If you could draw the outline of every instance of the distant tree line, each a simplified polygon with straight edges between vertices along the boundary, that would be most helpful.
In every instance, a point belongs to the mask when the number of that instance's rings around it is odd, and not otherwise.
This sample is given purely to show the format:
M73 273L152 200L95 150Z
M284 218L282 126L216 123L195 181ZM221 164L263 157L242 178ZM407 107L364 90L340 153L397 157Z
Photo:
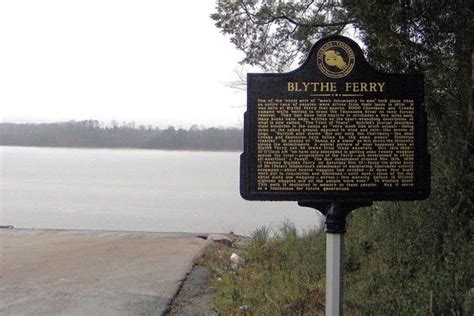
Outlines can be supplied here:
M106 125L96 120L86 120L84 121L69 121L65 122L36 124L28 123L19 124L13 123L0 123L0 145L9 146L33 146L56 147L73 147L118 148L122 147L131 148L189 150L242 150L242 128L202 128L195 125L188 129L176 128L171 126L165 129L150 126L137 125L133 122L120 124L113 120L110 125Z

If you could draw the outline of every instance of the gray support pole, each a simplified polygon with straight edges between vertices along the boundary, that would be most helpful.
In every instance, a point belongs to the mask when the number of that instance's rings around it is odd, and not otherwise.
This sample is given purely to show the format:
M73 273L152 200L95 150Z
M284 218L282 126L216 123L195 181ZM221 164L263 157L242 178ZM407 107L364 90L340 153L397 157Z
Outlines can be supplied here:
M344 234L346 230L346 217L351 211L360 207L370 206L373 201L365 200L356 200L352 201L334 201L328 202L306 201L298 201L299 206L315 208L326 216L325 224L326 228L326 297L325 316L336 316L343 315L343 290Z
M326 233L326 297L325 316L343 316L343 305L342 301L343 295L343 263L344 241L344 233Z

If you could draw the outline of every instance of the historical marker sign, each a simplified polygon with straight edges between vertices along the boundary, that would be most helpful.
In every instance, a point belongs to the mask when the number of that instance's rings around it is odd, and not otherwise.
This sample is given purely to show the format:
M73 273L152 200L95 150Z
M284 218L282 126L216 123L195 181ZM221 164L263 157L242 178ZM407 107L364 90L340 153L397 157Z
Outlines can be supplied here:
M387 74L376 71L367 63L359 46L347 37L333 36L322 39L314 45L305 63L298 69L288 73L276 74L258 73L248 74L248 102L244 125L244 151L241 157L241 195L248 200L293 200L297 201L338 200L411 200L426 198L430 192L430 157L427 150L427 127L424 103L422 74Z

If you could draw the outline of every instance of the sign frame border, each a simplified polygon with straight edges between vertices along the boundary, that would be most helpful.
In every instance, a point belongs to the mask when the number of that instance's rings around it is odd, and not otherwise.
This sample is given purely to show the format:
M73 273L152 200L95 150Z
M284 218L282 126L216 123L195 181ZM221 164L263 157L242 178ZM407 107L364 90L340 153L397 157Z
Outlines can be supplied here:
M424 200L430 195L431 187L431 161L428 149L427 124L427 116L424 106L424 79L422 73L400 74L383 73L376 70L367 62L359 45L349 38L342 36L337 35L326 37L315 43L310 51L306 60L301 66L294 70L286 73L247 73L247 109L244 115L244 134L243 151L240 157L240 195L247 200L274 201L335 201L372 200L376 201L391 200ZM362 64L357 67L363 67L369 71L381 77L390 77L394 79L403 79L420 80L419 84L422 88L419 95L419 100L415 101L415 142L416 146L414 150L418 153L418 161L414 161L414 178L416 187L410 191L388 192L360 192L355 191L349 192L345 191L337 192L333 191L325 192L273 191L261 192L253 191L251 187L252 175L256 178L256 171L252 170L252 161L257 161L257 143L252 136L257 134L257 123L249 119L255 117L256 106L252 106L251 100L253 91L256 87L250 88L255 78L273 78L295 76L305 70L318 48L332 40L339 40L345 42L354 50L356 60ZM417 101L418 101L420 110L416 112Z

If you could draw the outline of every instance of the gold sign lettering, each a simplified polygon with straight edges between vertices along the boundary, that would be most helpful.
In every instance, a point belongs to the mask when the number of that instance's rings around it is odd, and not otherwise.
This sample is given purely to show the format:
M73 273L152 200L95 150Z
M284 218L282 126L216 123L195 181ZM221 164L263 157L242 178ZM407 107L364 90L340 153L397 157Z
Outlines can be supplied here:
M345 92L384 92L385 82L346 82L345 85Z
M338 91L336 82L322 82L312 81L306 82L288 81L287 84L287 91L290 92L341 92ZM344 92L349 92L353 93L358 92L373 92L378 93L385 92L385 82L345 82L344 87Z

